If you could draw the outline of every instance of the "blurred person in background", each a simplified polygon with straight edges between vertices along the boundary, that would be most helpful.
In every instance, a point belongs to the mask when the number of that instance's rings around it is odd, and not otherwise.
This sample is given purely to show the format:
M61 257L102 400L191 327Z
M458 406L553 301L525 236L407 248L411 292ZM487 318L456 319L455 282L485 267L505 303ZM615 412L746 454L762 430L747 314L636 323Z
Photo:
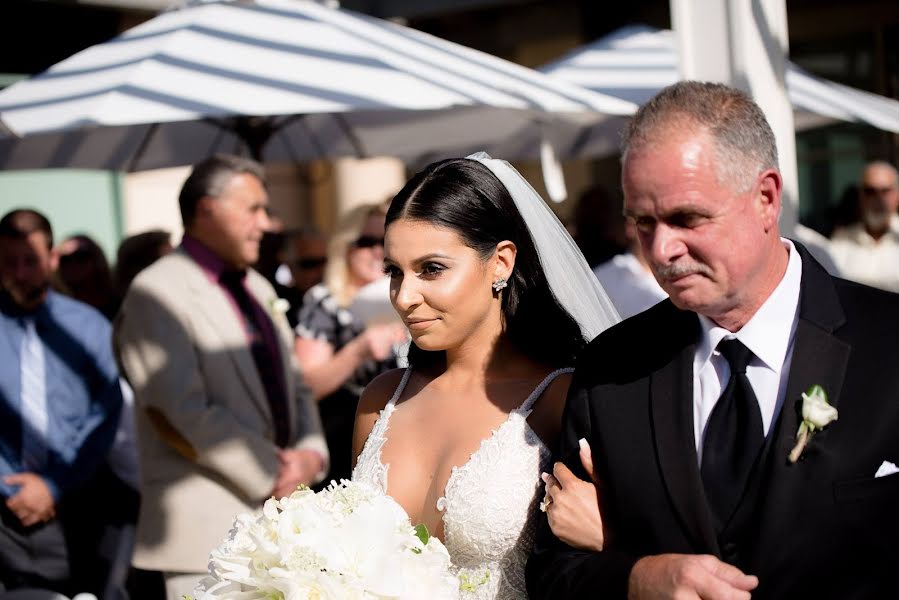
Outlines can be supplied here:
M584 192L580 197L568 229L591 268L595 267L627 249L628 241L624 233L624 220L621 200L601 185L595 185Z
M329 242L324 281L307 290L299 313L295 346L297 357L307 382L319 399L319 409L331 457L331 468L325 480L350 478L352 459L352 436L357 404L363 389L375 376L396 366L395 346L406 340L405 328L399 323L366 323L350 310L350 306L361 289L384 278L383 265L385 207L381 204L357 206L341 218Z
M259 247L259 258L252 267L258 272L265 277L274 288L279 297L283 297L289 281L283 281L284 265L286 261L286 235L283 224L278 218L269 214L269 228L263 234Z
M157 600L165 595L164 580L159 572L142 570L131 567L131 562L140 497L138 452L134 420L134 396L130 386L122 379L123 406L122 414L114 443L109 455L110 468L131 488L120 496L122 502L130 505L129 517L123 524L120 530L119 544L110 574L110 586L106 592L104 600L116 600L123 597L132 600ZM124 239L118 247L113 279L116 292L120 298L124 298L132 281L141 271L172 251L171 234L166 230L156 229L132 235Z
M890 291L899 292L899 202L899 174L894 166L884 161L876 161L868 164L863 170L859 185L858 200L858 213L861 221L837 229L832 236L831 251L843 276L848 279Z
M174 249L171 240L171 234L167 231L160 229L156 229L129 236L123 240L118 248L113 278L115 289L120 298L124 297L132 281L137 274L163 256L167 255Z
M609 296L622 319L626 319L651 307L667 297L667 293L659 285L653 274L637 239L636 229L631 222L623 222L622 226L629 245L627 251L616 255L594 268L594 273Z
M69 237L62 242L57 249L59 260L57 276L61 285L59 291L68 295L95 308L105 315L109 320L113 320L121 298L115 293L114 289L111 269L102 249L93 239L83 233Z
M312 226L306 226L286 232L286 260L290 275L290 283L283 296L290 304L288 319L292 327L297 327L299 313L305 293L310 289L323 281L325 265L327 261L327 239L318 229Z
M113 477L104 465L119 421L122 399L119 379L110 341L110 322L92 307L51 290L50 282L60 260L53 248L53 233L47 217L33 210L21 209L8 212L0 221L0 338L0 427L0 518L0 591L26 587L46 588L69 595L86 591L101 596L109 568L100 557L100 548L110 506L117 502L106 485Z
M293 336L271 285L249 266L258 261L260 239L269 226L265 172L259 163L235 156L219 155L196 164L181 189L179 202L185 233L179 248L136 275L114 324L114 342L120 365L134 391L141 472L141 501L133 564L140 569L163 571L168 600L190 595L207 570L209 551L220 543L237 514L258 509L268 497L289 495L300 484L310 485L321 480L327 470L328 455L312 393L304 384L292 354Z
M326 237L316 227L308 226L292 231L288 236L287 257L291 269L294 286L302 296L310 289L324 280L325 266L327 262L328 242Z

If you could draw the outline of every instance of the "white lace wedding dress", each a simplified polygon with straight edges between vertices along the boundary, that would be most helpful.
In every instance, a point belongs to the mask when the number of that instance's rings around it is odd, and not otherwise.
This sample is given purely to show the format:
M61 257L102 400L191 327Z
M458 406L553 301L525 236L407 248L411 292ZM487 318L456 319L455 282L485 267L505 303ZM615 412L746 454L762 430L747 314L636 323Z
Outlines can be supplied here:
M526 421L534 402L557 376L573 369L560 369L548 375L521 405L485 440L464 465L453 468L437 507L443 514L445 541L455 572L461 579L462 598L509 600L526 598L525 565L534 541L537 513L543 490L540 473L551 469L551 453ZM381 452L395 405L410 377L411 369L407 369L395 393L382 411L365 444L353 472L353 480L371 483L387 493L388 464L381 463Z

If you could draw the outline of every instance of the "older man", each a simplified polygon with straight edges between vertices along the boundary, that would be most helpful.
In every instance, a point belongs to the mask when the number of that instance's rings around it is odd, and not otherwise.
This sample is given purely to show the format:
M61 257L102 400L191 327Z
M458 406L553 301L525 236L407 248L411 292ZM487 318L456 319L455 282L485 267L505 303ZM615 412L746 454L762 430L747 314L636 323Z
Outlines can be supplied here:
M602 551L578 550L552 537L545 526L528 568L529 590L534 598L859 598L879 598L894 595L893 570L899 562L899 473L899 370L899 296L833 278L799 245L780 237L781 183L773 134L758 107L745 94L721 85L683 82L667 88L638 111L626 135L622 177L626 214L635 223L652 271L670 298L594 339L579 360L564 416L562 458L583 479L587 479L576 453L583 437L593 450L606 536ZM568 485L550 478L546 501L551 516ZM809 412L816 385L825 392L832 407ZM803 445L796 437L804 417L817 427ZM571 482L560 463L556 475Z
M164 572L168 598L175 600L190 592L206 570L209 551L222 542L236 514L259 507L265 498L289 494L297 485L318 482L327 468L327 453L316 408L292 358L292 333L269 282L248 267L257 260L260 240L268 224L267 199L262 168L251 160L219 155L196 165L182 188L179 201L186 234L179 249L148 267L134 280L114 326L118 358L135 394L141 471L142 497L134 561L136 567Z
M880 160L868 164L863 171L859 186L858 204L860 221L835 231L832 239L831 250L842 274L849 279L899 293L899 193L899 172L890 164Z

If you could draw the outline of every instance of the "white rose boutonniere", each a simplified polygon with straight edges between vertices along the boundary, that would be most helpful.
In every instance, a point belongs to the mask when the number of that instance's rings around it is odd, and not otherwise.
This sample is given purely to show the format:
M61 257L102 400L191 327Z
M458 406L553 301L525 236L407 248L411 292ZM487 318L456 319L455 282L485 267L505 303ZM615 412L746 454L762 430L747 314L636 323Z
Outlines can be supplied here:
M820 385L812 385L802 396L802 422L797 432L796 443L789 455L789 459L791 463L797 462L812 436L816 431L824 428L833 421L838 420L838 410L829 403L826 392Z
M269 310L273 317L286 314L290 307L290 303L286 300L282 298L274 298L269 301Z

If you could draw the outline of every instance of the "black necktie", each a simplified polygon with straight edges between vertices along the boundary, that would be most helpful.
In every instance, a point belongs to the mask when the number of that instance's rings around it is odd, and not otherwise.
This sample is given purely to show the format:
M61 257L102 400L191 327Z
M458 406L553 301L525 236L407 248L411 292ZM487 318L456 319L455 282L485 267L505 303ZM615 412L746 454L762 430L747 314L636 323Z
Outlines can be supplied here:
M262 333L262 324L258 322L257 312L254 307L254 302L250 297L244 286L245 271L224 271L219 280L232 296L242 313L244 325L250 340L250 350L265 391L275 427L275 443L280 447L285 447L289 440L289 429L286 396L278 370L280 366L280 358L276 348L270 348L264 341Z
M758 402L746 374L746 368L753 355L751 351L737 339L721 340L717 348L727 360L731 370L730 377L724 390L709 418L704 439L701 472L707 498L718 523L719 532L726 525L738 504L755 461L764 442L763 427Z

